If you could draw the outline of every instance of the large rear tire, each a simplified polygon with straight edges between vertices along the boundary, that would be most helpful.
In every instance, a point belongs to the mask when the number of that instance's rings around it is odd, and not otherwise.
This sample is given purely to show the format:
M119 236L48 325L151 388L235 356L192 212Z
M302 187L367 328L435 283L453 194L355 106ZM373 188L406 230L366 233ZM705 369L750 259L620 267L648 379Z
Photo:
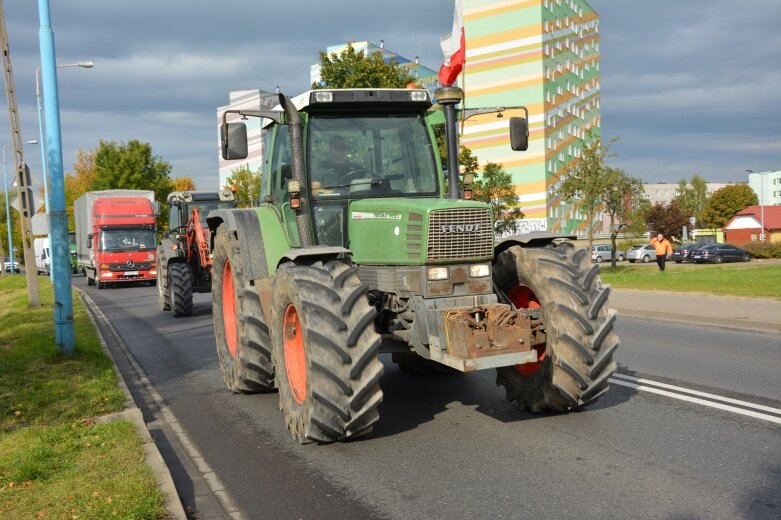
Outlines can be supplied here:
M193 310L193 289L192 272L188 264L180 262L168 265L168 278L169 300L171 309L175 317L190 316Z
M242 245L226 225L220 225L215 235L212 271L212 292L214 331L221 372L227 387L235 393L267 392L274 389L274 368L271 358L271 341L258 294L246 277L240 254Z
M379 418L378 408L383 396L378 382L384 369L377 356L381 338L374 329L373 320L376 312L366 298L367 286L361 283L353 267L341 261L334 260L324 264L318 262L310 266L286 264L276 271L273 289L272 333L274 361L277 368L277 385L286 426L298 442L331 442L367 434Z
M156 261L156 272L160 282L157 284L158 290L158 302L161 311L171 311L171 305L168 290L168 277L167 268L163 266L161 258L160 249L158 249Z
M576 409L593 402L608 390L608 377L617 369L613 355L620 342L613 328L617 314L606 305L610 287L602 284L598 275L599 265L590 266L586 250L576 250L571 243L563 243L554 247L536 248L512 247L498 256L493 271L494 280L498 289L519 308L541 308L546 330L546 343L537 349L539 362L498 368L496 384L504 387L508 401L515 401L522 409L537 412L547 409L566 411Z

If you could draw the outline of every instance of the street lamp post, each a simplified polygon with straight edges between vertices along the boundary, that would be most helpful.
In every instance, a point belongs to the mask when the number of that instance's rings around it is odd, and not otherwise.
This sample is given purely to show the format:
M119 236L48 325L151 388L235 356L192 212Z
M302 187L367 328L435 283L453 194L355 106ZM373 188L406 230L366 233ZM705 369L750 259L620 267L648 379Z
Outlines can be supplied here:
M7 235L10 263L11 268L9 269L12 275L14 272L15 256L12 241L12 221L10 217L10 207L8 191L7 176L7 172L6 149L12 146L12 145L7 144L2 146L3 174L3 179L5 198L6 213ZM37 144L37 140L28 140L25 144Z
M759 200L761 219L760 242L765 242L764 213L764 174L768 172L755 172L751 170L746 170L749 174L755 173L759 176L760 192L760 200Z
M37 103L38 119L40 143L42 162L42 172L44 188L44 196L45 210L47 217L47 223L49 242L51 249L51 228L48 222L49 214L49 198L47 156L46 138L44 134L44 126L42 121L43 113L43 107L40 84L40 76L41 66L37 66L35 70L36 87L35 91ZM56 68L68 68L72 67L89 68L94 67L94 62L90 61L81 61L76 63L57 65ZM50 277L53 281L54 273L56 267L51 264Z

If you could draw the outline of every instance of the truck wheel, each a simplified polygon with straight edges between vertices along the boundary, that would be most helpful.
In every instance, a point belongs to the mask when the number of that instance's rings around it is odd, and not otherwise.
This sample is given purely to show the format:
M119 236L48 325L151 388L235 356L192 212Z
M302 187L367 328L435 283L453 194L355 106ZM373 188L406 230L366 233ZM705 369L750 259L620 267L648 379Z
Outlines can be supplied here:
M168 265L168 278L169 300L171 308L175 317L190 316L193 310L193 298L192 273L188 264L178 262Z
M341 261L333 260L325 264L318 262L312 265L284 264L276 273L273 286L272 331L273 350L281 408L285 416L285 422L293 437L300 442L331 442L368 433L379 418L378 408L383 396L378 382L384 369L377 356L381 338L375 331L373 321L377 311L366 300L367 285L361 283L353 267Z
M535 348L538 352L538 362L498 368L496 384L504 387L508 401L516 401L522 409L538 412L546 408L561 411L577 409L594 401L608 390L608 377L617 369L613 355L620 342L613 328L617 314L605 305L611 287L602 284L598 274L600 267L596 265L589 267L586 250L576 250L571 243L563 243L554 247L536 248L512 247L498 256L493 271L495 285L517 308L542 309L547 339L546 343Z
M230 390L236 393L268 392L274 389L274 367L271 360L271 341L258 294L245 276L240 254L241 247L235 235L223 224L217 230L214 243L212 273L212 293L214 330L220 367L225 383Z
M85 271L85 275L87 279L87 284L88 286L92 286L95 285L95 281L93 277L92 279Z
M158 298L159 306L161 311L168 311L171 309L171 305L168 290L167 270L164 270L160 259L161 256L159 250L158 251L156 262L156 271L159 279L158 288Z

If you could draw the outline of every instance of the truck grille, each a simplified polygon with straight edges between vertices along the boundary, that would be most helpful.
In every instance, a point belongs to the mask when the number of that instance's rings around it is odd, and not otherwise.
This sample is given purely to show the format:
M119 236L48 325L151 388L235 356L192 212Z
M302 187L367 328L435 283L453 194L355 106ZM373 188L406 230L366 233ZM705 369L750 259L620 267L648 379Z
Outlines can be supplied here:
M131 267L126 263L113 263L109 264L109 269L112 271L140 271L149 270L151 267L151 262L135 262Z
M461 208L434 211L430 212L429 225L429 238L426 261L471 259L476 258L489 258L493 256L493 229L491 219L491 210L487 208Z

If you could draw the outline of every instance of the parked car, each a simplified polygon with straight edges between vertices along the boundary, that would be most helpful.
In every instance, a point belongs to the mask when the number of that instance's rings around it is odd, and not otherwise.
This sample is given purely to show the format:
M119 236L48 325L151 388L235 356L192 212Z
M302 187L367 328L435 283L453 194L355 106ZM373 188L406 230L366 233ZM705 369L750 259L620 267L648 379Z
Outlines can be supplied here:
M691 253L700 247L705 244L683 244L675 249L672 254L672 259L675 263L679 263L687 261L691 261Z
M656 259L655 247L649 243L644 245L636 245L629 249L626 254L627 260L632 263L639 261L646 263Z
M599 263L606 261L610 261L612 257L611 255L612 249L612 245L596 245L591 247L591 257L592 261ZM617 250L615 255L616 261L623 261L625 258L625 254L623 251Z
M728 244L707 244L692 252L691 257L692 261L699 263L711 263L734 262L742 261L747 262L751 260L751 254L747 251L741 248Z
M5 272L10 272L11 270L11 262L10 257L5 257L4 260L4 268ZM15 259L14 260L14 265L13 270L17 273L21 272L20 271L20 266L19 262Z

